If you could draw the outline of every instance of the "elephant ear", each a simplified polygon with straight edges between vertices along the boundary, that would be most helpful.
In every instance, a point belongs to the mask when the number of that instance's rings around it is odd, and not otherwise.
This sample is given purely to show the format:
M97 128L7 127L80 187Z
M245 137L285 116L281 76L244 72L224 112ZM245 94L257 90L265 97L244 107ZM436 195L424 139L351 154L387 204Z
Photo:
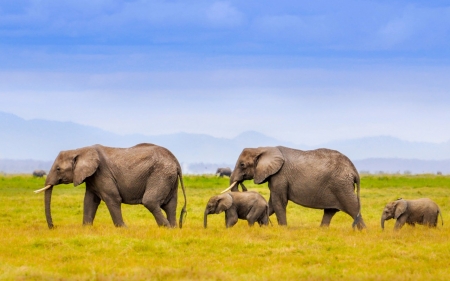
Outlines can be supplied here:
M93 147L88 147L86 148L80 149L73 159L73 180L74 186L78 186L80 184L88 177L94 174L99 166L100 161L98 153Z
M216 209L216 214L218 214L224 211L229 209L232 205L233 201L231 195L228 194L230 193L226 193L224 194L219 196Z
M407 202L404 200L398 200L396 206L394 216L395 219L397 219L406 211L407 207Z
M285 160L280 150L276 147L263 147L259 148L261 153L258 154L255 161L255 169L254 180L255 184L260 184L266 181L269 176L273 175L279 171L283 165Z

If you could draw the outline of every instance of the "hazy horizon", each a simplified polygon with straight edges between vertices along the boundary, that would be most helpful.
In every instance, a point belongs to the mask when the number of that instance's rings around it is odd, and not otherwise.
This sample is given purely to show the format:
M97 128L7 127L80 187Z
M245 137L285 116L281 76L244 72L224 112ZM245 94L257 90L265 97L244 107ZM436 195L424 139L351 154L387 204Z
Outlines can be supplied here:
M180 131L171 133L159 134L128 133L121 134L101 128L96 126L80 124L72 121L64 121L44 119L39 118L25 119L15 114L8 112L0 111L0 114L10 114L13 116L25 121L34 121L53 122L70 123L75 125L79 125L89 127L95 129L101 130L107 133L111 133L123 137L127 136L140 135L146 137L152 137L167 136L181 134L203 135L215 138L221 138L231 140L244 135L251 134L260 134L267 137L272 138L279 141L291 143L296 145L317 146L324 145L328 143L334 143L365 139L382 138L388 139L390 138L413 143L420 143L441 144L445 143L450 142L450 139L438 142L416 141L408 141L408 140L389 135L371 135L362 137L352 138L335 139L331 139L325 142L319 143L310 144L300 143L291 142L290 140L282 139L273 136L267 135L258 131L254 130L248 130L240 132L235 135L226 136L218 137L205 133L191 133L184 131Z

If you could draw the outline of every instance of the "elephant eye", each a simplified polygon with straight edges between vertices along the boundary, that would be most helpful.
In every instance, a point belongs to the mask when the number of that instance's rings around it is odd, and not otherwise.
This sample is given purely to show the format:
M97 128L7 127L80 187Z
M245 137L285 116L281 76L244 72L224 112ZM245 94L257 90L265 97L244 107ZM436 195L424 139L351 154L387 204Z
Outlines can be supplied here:
M240 167L243 168L245 167L245 164L244 163L240 163Z

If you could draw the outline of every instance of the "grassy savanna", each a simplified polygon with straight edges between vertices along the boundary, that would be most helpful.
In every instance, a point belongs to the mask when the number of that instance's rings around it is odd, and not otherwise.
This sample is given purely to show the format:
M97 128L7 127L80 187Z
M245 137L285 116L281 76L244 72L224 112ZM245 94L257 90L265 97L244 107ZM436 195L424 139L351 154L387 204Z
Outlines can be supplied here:
M188 199L188 214L183 229L158 228L152 215L141 205L123 205L122 209L127 228L115 228L105 205L101 203L93 226L83 227L81 223L84 186L61 185L54 188L52 202L52 213L56 228L49 231L45 220L43 194L34 195L33 190L43 187L44 179L34 178L30 176L0 176L0 236L2 248L0 252L0 280L40 280L44 279L77 280L288 280L294 279L315 280L448 280L450 259L450 203L448 196L450 189L450 177L429 175L407 176L366 175L362 177L361 195L363 207L362 213L368 228L362 232L351 230L352 219L341 211L335 215L329 228L319 228L322 210L308 209L292 203L288 205L288 227L279 227L276 223L276 216L271 216L274 226L249 228L245 221L239 221L235 227L228 229L224 228L224 214L209 216L208 229L203 229L203 213L207 200L228 186L228 179L209 176L184 176ZM393 231L394 220L386 221L386 230L381 232L380 223L381 211L386 203L400 197L407 199L429 197L439 204L443 213L445 225L434 229L418 226L414 227L406 226L398 232ZM249 181L246 185L248 189L259 191L268 200L269 191L266 185L258 186ZM178 217L183 201L180 188L179 192Z

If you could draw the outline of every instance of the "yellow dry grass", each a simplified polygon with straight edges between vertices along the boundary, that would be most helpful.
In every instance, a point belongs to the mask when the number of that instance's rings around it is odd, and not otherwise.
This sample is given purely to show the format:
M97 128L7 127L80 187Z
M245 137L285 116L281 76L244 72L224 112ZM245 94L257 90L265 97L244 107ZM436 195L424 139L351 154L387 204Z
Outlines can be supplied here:
M158 228L151 214L142 206L123 205L123 216L129 228L114 228L105 204L101 204L93 227L81 226L84 188L68 185L55 187L52 201L53 219L57 228L52 230L47 229L43 208L43 194L35 195L32 191L43 186L43 180L25 176L0 176L0 270L0 280L291 280L295 279L312 280L448 280L450 259L450 227L446 224L435 229L419 226L413 227L405 226L401 231L393 232L393 221L387 221L385 232L380 229L380 215L385 204L400 197L407 198L429 197L440 205L445 221L450 221L450 203L448 197L450 186L450 177L422 175L418 176L363 176L362 181L362 213L368 228L362 232L351 230L352 218L341 212L334 217L330 228L319 228L322 210L309 209L290 203L288 207L288 227L277 226L275 216L270 217L274 226L249 228L245 221L241 221L234 227L227 230L224 226L224 215L209 215L208 229L203 229L203 211L210 196L217 194L227 186L228 180L207 176L185 176L188 196L188 215L183 229ZM260 191L268 200L269 191L266 186L256 186L247 182L248 189ZM180 198L179 210L183 204Z

